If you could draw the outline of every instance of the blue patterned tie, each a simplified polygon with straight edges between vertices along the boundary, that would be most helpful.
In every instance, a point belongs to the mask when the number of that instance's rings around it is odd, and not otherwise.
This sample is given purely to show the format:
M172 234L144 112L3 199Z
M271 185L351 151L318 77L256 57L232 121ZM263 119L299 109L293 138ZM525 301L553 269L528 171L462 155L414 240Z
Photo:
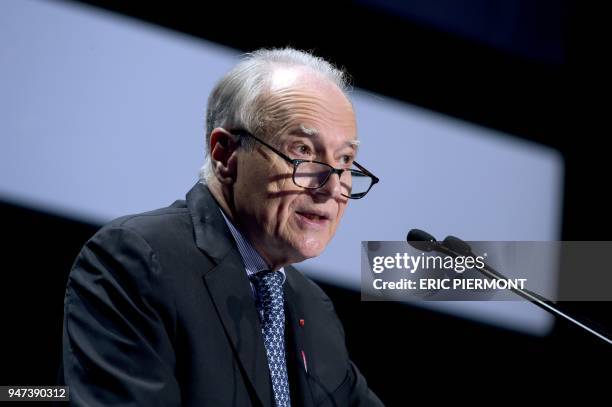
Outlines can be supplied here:
M263 312L262 321L262 327L264 343L266 350L274 395L277 407L290 407L290 401L288 377L285 354L284 331L285 321L282 284L283 277L280 272L262 271L251 276L251 280L257 293L258 305Z

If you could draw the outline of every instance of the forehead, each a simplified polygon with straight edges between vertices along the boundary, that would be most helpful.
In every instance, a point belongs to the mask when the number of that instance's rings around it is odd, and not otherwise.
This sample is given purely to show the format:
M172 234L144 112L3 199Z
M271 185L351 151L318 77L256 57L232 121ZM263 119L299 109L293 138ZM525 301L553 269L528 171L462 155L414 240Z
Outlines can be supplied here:
M334 144L338 144L339 147L350 147L357 150L360 142L355 136L351 137L345 137L342 135L329 134L325 135L315 128L310 127L303 123L297 123L296 125L288 130L287 135L302 136L310 139L317 143L321 143L326 141Z
M271 77L270 99L267 105L267 118L281 124L281 128L277 134L281 135L289 133L310 136L314 136L323 141L332 141L336 138L340 143L349 140L356 140L356 125L354 111L351 103L343 92L332 82L318 73L306 71L294 68L283 68L275 71Z

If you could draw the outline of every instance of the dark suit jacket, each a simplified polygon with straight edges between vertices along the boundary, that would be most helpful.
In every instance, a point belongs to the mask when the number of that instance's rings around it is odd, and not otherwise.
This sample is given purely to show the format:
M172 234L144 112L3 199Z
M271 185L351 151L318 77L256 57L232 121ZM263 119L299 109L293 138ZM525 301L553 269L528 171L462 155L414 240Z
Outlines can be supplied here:
M73 404L92 406L132 405L137 406L274 406L273 395L259 319L242 260L217 204L206 186L196 183L184 201L177 201L169 207L137 215L122 217L105 226L86 243L73 265L66 290L63 336L63 374ZM330 300L318 286L295 269L288 267L285 285L287 355L292 404L296 406L377 406L382 405L347 354L343 329Z

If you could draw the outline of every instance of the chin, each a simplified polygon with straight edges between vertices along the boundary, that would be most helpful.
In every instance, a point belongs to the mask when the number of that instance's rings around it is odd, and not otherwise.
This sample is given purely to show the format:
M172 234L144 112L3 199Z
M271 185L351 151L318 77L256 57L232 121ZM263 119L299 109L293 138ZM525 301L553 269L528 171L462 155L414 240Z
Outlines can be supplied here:
M297 250L302 259L301 261L311 258L319 256L323 251L326 247L327 241L322 239L311 238L305 240L301 242Z

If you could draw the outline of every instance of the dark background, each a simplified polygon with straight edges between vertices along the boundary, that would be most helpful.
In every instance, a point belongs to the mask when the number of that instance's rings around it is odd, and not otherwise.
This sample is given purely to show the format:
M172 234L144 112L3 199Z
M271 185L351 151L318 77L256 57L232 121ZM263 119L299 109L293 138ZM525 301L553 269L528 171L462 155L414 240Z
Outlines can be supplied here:
M85 2L245 51L267 46L290 46L310 50L348 69L356 86L548 145L562 152L565 162L562 240L610 240L609 163L606 138L610 135L608 77L609 30L605 10L597 9L593 3L562 1L395 1L323 2L245 3L225 2L214 7L182 3L164 4L98 0ZM549 337L538 338L400 304L360 302L360 294L323 284L345 326L349 351L377 394L389 405L406 405L424 397L425 402L461 400L521 401L562 397L571 393L587 396L610 393L601 379L609 381L610 349L598 339L560 320ZM64 289L70 267L82 244L100 227L0 202L3 231L3 282L1 286L3 332L0 385L46 385L54 383L61 354L61 329ZM612 320L610 303L584 302L564 305L602 329L611 330Z

